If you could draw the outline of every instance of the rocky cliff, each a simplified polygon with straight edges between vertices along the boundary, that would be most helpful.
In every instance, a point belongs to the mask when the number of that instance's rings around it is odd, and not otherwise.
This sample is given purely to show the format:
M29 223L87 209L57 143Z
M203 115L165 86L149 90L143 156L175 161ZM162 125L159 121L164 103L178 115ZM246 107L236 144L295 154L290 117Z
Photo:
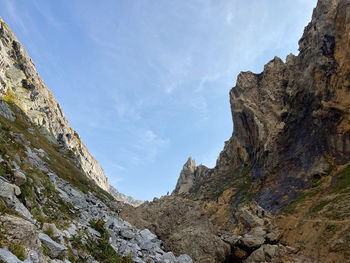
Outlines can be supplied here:
M45 134L49 139L63 146L71 151L74 155L76 164L92 179L102 188L107 191L109 190L109 185L106 177L102 169L96 160L91 155L77 133L70 126L60 106L53 95L47 88L45 84L36 71L35 66L23 47L19 42L14 34L0 17L0 92L0 96L6 101L14 103L27 115L32 122L40 128L41 132Z
M138 206L144 202L145 201L139 200L137 200L130 196L124 195L126 194L121 193L115 188L112 186L110 186L110 194L117 200L134 206Z
M227 235L232 238L232 233L245 237L260 238L255 228L260 227L267 232L282 231L281 237L272 243L287 244L297 248L292 259L296 262L346 262L350 260L347 250L349 246L350 215L349 211L350 173L349 165L350 159L350 48L350 0L319 0L311 21L305 28L304 33L299 42L299 52L297 56L291 54L284 61L277 57L268 62L261 73L241 72L237 79L236 86L230 90L230 99L233 124L233 133L217 160L216 168L209 169L204 166L196 166L193 160L189 159L183 168L173 194L173 198L197 201L205 216L209 218L221 239L231 245L231 254L226 258L227 262L264 262L287 262L286 251L270 256L265 249L270 244L250 246L228 241ZM153 219L149 221L147 214L157 210L160 205L151 203L134 209L141 219L136 218L132 221L136 224L154 225L155 232L161 236L161 223ZM185 250L199 262L195 255L198 248L196 243ZM162 197L160 201L162 207L172 206L174 202ZM169 213L162 216L162 220L176 218L169 207ZM125 212L125 217L130 218L133 213L131 209ZM181 231L192 225L189 223L182 223ZM191 240L191 235L187 234L182 238ZM212 262L223 262L214 256ZM194 219L200 224L199 216Z

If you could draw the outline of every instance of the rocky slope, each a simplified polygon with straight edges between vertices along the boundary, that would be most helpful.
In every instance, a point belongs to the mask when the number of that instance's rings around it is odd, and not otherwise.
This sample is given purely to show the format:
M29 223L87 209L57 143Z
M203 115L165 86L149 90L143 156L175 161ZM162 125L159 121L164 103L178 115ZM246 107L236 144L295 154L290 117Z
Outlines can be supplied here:
M115 188L112 186L110 186L110 194L117 200L134 206L138 206L142 204L145 201L139 200L137 200L130 196L124 195L126 194L121 193Z
M0 17L0 96L5 100L16 104L29 118L49 139L62 145L71 151L74 155L76 164L91 178L102 188L107 191L109 190L109 185L106 177L102 169L96 160L90 154L78 135L70 126L60 106L51 92L47 89L45 84L36 71L34 64L27 54L25 50L19 42L14 34Z
M260 231L252 231L259 226L265 233L279 231L283 234L271 244L266 237L260 239L262 244L250 247L235 241L230 243L231 251L226 258L227 262L263 262L285 262L291 252L284 245L295 246L291 262L346 262L350 260L349 250L350 209L349 195L350 189L350 115L350 48L350 0L319 0L311 20L299 42L299 56L289 55L284 63L280 58L276 57L266 64L262 73L243 72L238 75L236 86L229 92L234 130L232 136L226 143L219 157L215 168L209 169L204 166L197 167L192 159L185 164L171 198L165 198L138 208L129 208L121 213L123 217L130 218L137 213L132 223L152 227L157 235L164 235L165 245L168 241L167 232L156 219L148 215L162 207L167 207L168 214L162 214L162 220L177 218L171 207L185 198L186 202L196 202L213 225L214 229L223 241L234 240L232 233L243 237L247 235L259 239ZM199 249L195 241L185 251L198 262L202 262L196 256L197 251L209 249L210 242ZM269 245L276 245L284 247L280 252L272 256L264 249ZM183 222L177 231L182 233L194 222ZM193 217L198 229L204 226L198 217ZM207 254L212 262L221 262L218 257ZM183 240L192 240L191 234L183 234ZM174 251L184 251L180 244ZM216 250L222 252L222 246ZM183 208L183 213L190 208Z
M165 263L191 263L192 259L188 255L182 254L177 256L165 249L162 241L147 229L139 229L119 217L119 213L124 204L117 201L109 192L108 182L96 160L90 155L77 134L69 125L58 103L35 71L34 65L7 25L1 19L0 36L0 163L0 262L15 263L25 262L30 263L61 262L116 263L139 262L150 263L154 262Z

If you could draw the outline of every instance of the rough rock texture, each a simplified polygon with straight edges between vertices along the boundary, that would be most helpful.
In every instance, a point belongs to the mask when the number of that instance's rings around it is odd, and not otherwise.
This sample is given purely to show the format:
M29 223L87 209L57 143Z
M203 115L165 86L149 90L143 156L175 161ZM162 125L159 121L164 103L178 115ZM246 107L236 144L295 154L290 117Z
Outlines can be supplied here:
M121 193L115 188L112 186L110 186L110 194L117 200L125 203L128 204L135 206L137 206L141 205L144 201L140 200L137 200L130 196L124 195L126 194Z
M208 217L201 208L199 202L191 201L179 197L167 196L159 200L155 199L151 204L147 202L136 208L129 206L125 206L122 211L121 216L128 221L140 228L148 228L163 240L165 248L172 251L177 255L185 253L191 256L195 262L223 262L230 249L228 245L219 238L215 229Z
M242 72L238 77L236 85L230 92L230 98L234 129L230 144L239 145L236 152L243 148L252 168L253 178L257 192L256 198L261 206L270 210L280 209L293 200L302 189L310 188L312 177L327 174L328 162L332 162L336 165L346 164L350 159L350 110L349 75L350 71L349 62L349 48L350 2L346 0L320 0L313 14L311 23L307 26L299 43L299 56L289 55L285 63L277 57L265 65L263 73Z
M15 216L9 215L4 215L0 217L0 226L1 224L0 233L2 234L2 238L7 237L8 241L14 244L20 244L24 246L29 250L28 252L29 256L34 254L41 262L45 262L45 258L41 244L41 243L38 237L37 230L35 225L24 219Z
M225 179L226 187L238 176L234 169L246 166L251 170L252 189L259 204L267 210L275 211L284 207L306 189L310 188L313 179L327 174L331 165L342 165L350 161L350 88L349 45L350 36L349 32L350 18L349 0L320 0L314 11L312 19L299 42L299 56L289 55L284 63L278 56L266 64L262 73L256 74L249 71L240 73L235 86L230 92L230 100L234 129L232 137L227 142L217 161L216 167L195 178L194 172L181 175L174 193L179 194L180 185L186 185L186 188L182 187L181 193L195 193L197 197L201 197L198 192L208 180L217 177L221 173L230 174L231 179Z
M64 146L73 152L76 158L76 162L87 175L94 180L102 188L107 191L109 190L109 185L106 177L102 169L96 160L90 154L78 135L70 126L60 106L51 92L47 89L45 84L36 71L35 66L23 47L18 41L15 35L4 22L0 17L0 96L5 100L13 102L20 107L33 123L40 127L42 132L55 141ZM0 113L6 117L12 119L11 111L3 105L2 100L0 100Z
M38 238L39 236L40 241L45 245L48 251L48 256L49 254L50 258L56 258L62 253L67 250L67 247L58 243L53 240L47 235L43 233L39 233Z

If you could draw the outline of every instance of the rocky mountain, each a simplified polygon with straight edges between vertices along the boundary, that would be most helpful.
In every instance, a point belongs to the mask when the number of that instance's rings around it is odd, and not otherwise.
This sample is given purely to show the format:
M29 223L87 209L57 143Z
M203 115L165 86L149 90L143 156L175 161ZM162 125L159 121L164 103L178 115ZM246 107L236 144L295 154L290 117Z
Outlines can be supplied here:
M36 71L35 66L23 47L19 42L14 34L1 18L0 19L0 83L0 95L5 101L15 103L25 114L40 130L51 141L58 143L71 151L74 157L76 165L81 169L102 188L107 191L109 190L109 185L106 177L102 169L96 160L90 154L78 134L70 126L60 106L53 95L47 88L45 84Z
M118 201L110 194L108 182L101 168L82 143L80 137L70 126L61 108L36 71L33 63L8 26L1 19L0 32L0 205L0 262L14 263L77 262L97 263L102 262L108 263L145 262L191 263L192 259L186 254L175 254L164 248L163 241L146 229L141 230L120 218L119 214L125 204Z
M145 201L139 200L137 200L130 196L124 195L126 194L121 193L115 188L112 186L110 186L110 194L117 200L134 206L138 206L142 204Z
M184 166L172 196L144 204L137 208L123 208L122 216L138 226L148 227L165 241L165 247L170 247L177 253L186 252L197 262L349 262L350 226L350 151L350 43L350 0L319 0L313 14L311 22L307 25L299 42L299 52L297 56L291 54L284 61L277 57L268 62L261 73L241 72L237 78L236 86L229 91L233 124L233 133L217 160L216 167L212 169L202 166L196 166L191 157ZM213 237L204 242L198 240L203 227L211 230L205 234L219 237L222 241L213 246ZM180 234L185 247L173 238ZM164 226L164 222L169 222L171 231Z

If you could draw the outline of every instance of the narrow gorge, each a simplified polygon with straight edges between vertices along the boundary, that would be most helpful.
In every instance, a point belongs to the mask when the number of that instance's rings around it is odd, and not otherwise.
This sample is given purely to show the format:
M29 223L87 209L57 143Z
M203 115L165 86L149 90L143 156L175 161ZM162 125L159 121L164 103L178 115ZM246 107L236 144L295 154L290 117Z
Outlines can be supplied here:
M299 42L299 55L290 54L285 60L276 57L266 64L262 73L241 72L229 94L233 125L232 137L225 143L213 169L198 164L190 157L183 167L175 188L171 194L143 202L124 195L110 185L102 169L86 148L77 132L71 128L60 106L36 71L34 64L11 30L1 18L0 31L0 218L0 262L66 262L103 262L216 263L243 262L247 263L270 262L350 262L350 41L350 0L318 0L311 22L307 25Z

